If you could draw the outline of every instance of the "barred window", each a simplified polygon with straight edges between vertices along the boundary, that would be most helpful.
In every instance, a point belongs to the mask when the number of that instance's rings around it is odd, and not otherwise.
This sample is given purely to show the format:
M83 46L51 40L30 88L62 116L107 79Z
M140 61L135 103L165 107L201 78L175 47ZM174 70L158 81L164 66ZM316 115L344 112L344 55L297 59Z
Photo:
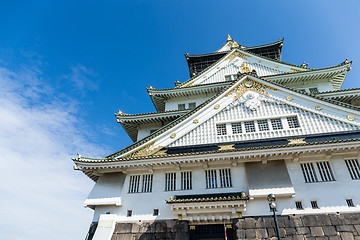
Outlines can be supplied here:
M132 175L134 176L130 176L130 178L129 191L127 192L132 193L138 193L140 189L139 190L140 177L142 176L138 175Z
M248 122L244 122L245 130L247 132L254 132L256 131L254 121L250 121Z
M302 169L302 170L305 180L306 183L318 182L317 175L316 177L315 170L313 164L314 163L302 163L304 164L300 164Z
M190 171L187 171L179 173L181 174L181 190L191 190L192 188L192 172Z
M176 173L172 172L174 173L166 173L165 176L165 191L175 191L176 189Z
M355 206L352 199L346 199L346 204L347 202L348 207L355 207Z
M297 210L303 210L302 202L300 201L295 201L295 205Z
M205 171L206 183L206 188L216 188L220 187L223 188L227 188L232 187L231 170L229 169L219 169L215 170L207 170ZM218 186L218 182L220 183Z
M178 104L178 110L184 110L185 108L185 104Z
M128 210L127 211L127 217L131 217L132 215L132 210L130 209Z
M312 208L315 209L319 209L318 204L316 200L312 200L311 203Z
M258 123L259 131L268 131L269 129L268 121L266 120L258 120L257 123Z
M271 119L271 122L273 130L278 130L283 129L283 126L280 118L276 118L278 119Z
M226 135L227 133L226 128L226 124L218 124L217 126L216 124L217 131L217 135Z
M330 165L328 161L323 161L325 162L318 162L316 163L319 171L320 177L322 181L334 181L334 177L332 172L330 168Z
M232 187L231 174L230 169L221 169L219 170L220 182L220 187L225 188Z
M205 171L206 183L206 188L216 188L218 187L217 182L217 177L216 170L207 170Z
M295 117L287 117L287 121L289 126L289 128L299 128L300 126L297 116L293 116Z
M194 102L192 102L188 104L190 109L194 109L196 107L196 103Z
M319 92L317 87L313 87L315 88L309 88L309 92L313 94L315 94Z
M241 123L233 123L231 124L232 128L232 132L233 134L237 134L242 133L242 130Z
M145 174L147 175L143 175L142 188L142 192L152 192L152 188L153 176L152 174Z
M348 159L350 160L345 160L345 163L349 172L350 175L353 180L360 179L360 168L359 161L356 159Z
M331 169L330 164L328 161L324 161L320 162L316 162L316 168L314 167L314 163L304 163L300 164L303 174L306 183L319 182L323 182L334 181L335 179Z

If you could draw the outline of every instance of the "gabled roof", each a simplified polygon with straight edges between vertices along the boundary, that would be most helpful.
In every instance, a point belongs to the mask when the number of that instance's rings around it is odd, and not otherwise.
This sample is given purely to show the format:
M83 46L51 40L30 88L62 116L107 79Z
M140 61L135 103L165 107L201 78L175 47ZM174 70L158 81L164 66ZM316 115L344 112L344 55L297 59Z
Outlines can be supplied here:
M261 56L258 55L247 51L242 49L240 49L236 48L229 52L217 61L203 70L202 72L193 77L181 84L176 87L177 88L182 88L191 85L198 80L205 77L206 78L210 71L215 71L213 70L217 67L223 62L228 59L229 59L233 58L229 56L234 56L238 55L248 57L252 57L257 60L262 61L265 63L271 64L275 67L273 68L276 69L282 68L287 70L283 72L292 72L309 71L310 69L303 66L299 66L287 63L272 59Z
M129 114L118 112L120 113L115 114L118 123L122 124L121 125L133 141L135 142L137 141L138 133L138 129L139 125L146 124L157 123L170 122L183 115L190 111L192 109L186 109L182 110L177 110L158 112L149 113L135 114Z
M329 80L335 89L339 89L342 85L348 72L351 68L352 61L350 62L345 61L335 66L317 69L309 69L308 71L298 72L290 72L281 74L264 76L261 78L271 81L282 84L286 84L295 82L312 81L319 79L329 79ZM220 91L224 89L233 82L231 81L225 81L221 82L211 83L195 85L190 85L180 88L176 87L167 89L159 89L149 88L147 89L156 109L159 111L164 111L165 107L165 100L175 97L189 96L194 95L205 93L215 93Z
M360 113L358 108L341 104L321 98L311 94L305 93L288 88L251 75L244 75L225 89L212 97L204 103L191 111L160 129L151 135L115 153L108 156L100 161L107 161L111 162L115 161L130 160L142 156L146 156L146 159L151 156L178 139L185 134L198 126L199 121L204 121L225 108L232 102L233 94L239 92L240 95L245 85L246 81L252 81L258 84L263 85L271 91L275 92L280 91L284 102L289 105L300 107L296 101L308 101L315 105L316 104L323 106L323 110L318 110L307 108L306 111L311 111L316 114L328 117L332 117L336 111L340 116L336 117L344 122L360 127ZM299 99L293 101L293 99Z
M345 89L318 93L317 95L322 97L323 98L329 99L342 102L348 103L354 105L353 102L355 101L359 101L360 99L360 88L352 88L350 89Z

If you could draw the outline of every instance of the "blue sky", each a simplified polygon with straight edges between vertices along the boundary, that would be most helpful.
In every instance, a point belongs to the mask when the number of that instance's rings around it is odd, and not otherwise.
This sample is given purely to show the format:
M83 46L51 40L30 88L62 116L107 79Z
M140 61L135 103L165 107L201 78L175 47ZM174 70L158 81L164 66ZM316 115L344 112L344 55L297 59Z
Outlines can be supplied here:
M131 143L130 139L115 120L114 114L119 109L126 113L138 113L155 111L145 87L166 88L173 87L176 80L183 82L189 78L184 53L196 54L213 52L225 43L228 33L239 43L248 46L264 44L285 38L282 56L283 61L300 65L304 60L312 68L330 67L347 59L355 61L342 88L360 87L360 30L360 2L355 0L343 1L216 1L119 1L111 0L103 1L79 0L29 1L5 0L0 2L0 118L0 167L2 171L0 178L0 210L3 214L0 220L0 240L83 239L91 220L92 211L81 206L94 183L80 173L72 170L71 158L78 152L87 156L103 156L119 150Z

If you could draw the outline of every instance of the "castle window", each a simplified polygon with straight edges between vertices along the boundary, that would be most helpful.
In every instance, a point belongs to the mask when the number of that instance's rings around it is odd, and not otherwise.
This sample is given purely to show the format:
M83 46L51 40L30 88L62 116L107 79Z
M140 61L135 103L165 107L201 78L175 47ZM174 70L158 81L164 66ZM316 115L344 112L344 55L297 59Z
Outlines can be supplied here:
M217 126L216 124L217 131L217 135L226 135L227 133L226 128L226 124L218 124Z
M217 177L216 170L207 170L205 171L206 181L206 188L216 188L218 187L217 182Z
M185 104L178 104L178 110L184 110L185 108Z
M283 126L280 118L275 118L277 119L271 119L271 122L273 130L278 130L283 129Z
M355 207L355 206L352 199L346 199L346 204L347 202L348 207Z
M227 188L232 187L232 185L231 174L230 169L219 169L217 170L207 170L205 171L206 183L206 188L219 188L217 187L223 188ZM219 187L218 183L219 181L220 185Z
M242 128L241 123L233 123L231 124L232 128L232 132L233 134L237 134L242 133Z
M319 92L317 87L313 87L315 88L309 88L309 92L313 94L317 94Z
M257 121L258 125L259 131L268 131L269 129L268 121L266 120L259 120Z
M128 209L130 210L127 210L127 217L131 217L132 215L132 210Z
M132 193L138 193L139 191L140 176L141 177L140 175L132 175L134 176L130 176L130 178L129 191L127 192Z
M319 209L318 204L316 200L312 200L311 203L312 208L315 209Z
M297 210L303 210L302 202L300 201L295 201L295 205Z
M287 117L287 121L289 126L289 128L299 128L300 126L297 116L293 116L295 117Z
M254 132L256 131L254 121L247 121L249 122L244 122L245 130L247 132Z
M221 169L219 170L220 180L220 187L225 188L232 187L231 174L230 169Z
M150 192L152 191L153 174L148 174L146 175L142 175L142 185L140 190L140 183L141 175L134 175L130 176L130 180L129 189L128 193Z
M192 172L190 171L184 171L186 172L181 172L181 190L191 190L192 188Z
M158 216L159 214L159 209L153 209L153 216Z
M355 180L360 179L360 168L359 161L356 159L348 159L350 160L345 160L345 163L348 169L350 175L353 180Z
M176 190L176 173L166 173L165 176L165 191L172 191Z
M142 192L152 192L152 188L153 176L152 174L145 174L147 175L143 175L142 188Z
M194 102L189 103L188 105L190 109L194 109L196 107L196 103Z
M304 163L300 164L303 174L306 183L319 182L324 182L333 181L335 180L329 163L328 161L324 161L322 162L316 162L316 168L314 167L314 163Z

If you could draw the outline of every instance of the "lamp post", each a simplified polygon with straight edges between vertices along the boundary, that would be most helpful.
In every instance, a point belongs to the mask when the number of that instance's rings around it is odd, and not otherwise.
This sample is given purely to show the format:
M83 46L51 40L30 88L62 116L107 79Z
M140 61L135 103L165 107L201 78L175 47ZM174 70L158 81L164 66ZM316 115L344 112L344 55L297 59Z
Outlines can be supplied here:
M276 230L278 240L281 240L280 233L278 225L277 217L275 212L277 211L276 208L277 204L276 206L276 196L273 194L269 194L267 197L267 198L269 205L270 209L273 213L273 214Z

